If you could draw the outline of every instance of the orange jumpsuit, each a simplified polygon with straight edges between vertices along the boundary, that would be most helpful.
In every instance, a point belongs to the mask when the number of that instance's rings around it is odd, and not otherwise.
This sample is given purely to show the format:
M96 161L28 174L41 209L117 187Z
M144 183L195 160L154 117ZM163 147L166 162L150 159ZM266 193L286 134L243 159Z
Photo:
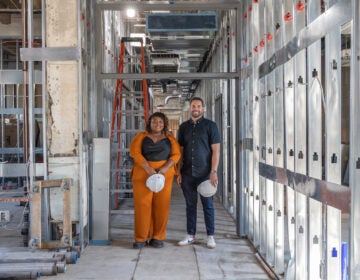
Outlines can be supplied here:
M170 140L171 146L171 150L169 160L173 160L174 164L164 175L165 177L165 184L163 189L156 194L146 187L146 180L149 176L141 166L142 163L146 160L142 154L142 140L150 134L146 131L137 134L132 141L130 145L130 155L133 159L134 163L131 174L133 186L133 192L135 216L134 238L136 242L144 242L150 238L160 240L164 240L166 237L166 228L169 215L172 186L174 176L177 172L176 165L180 159L181 155L180 147L176 139L170 134L166 133L165 136ZM168 160L163 160L161 161L148 161L149 165L155 169L161 168Z

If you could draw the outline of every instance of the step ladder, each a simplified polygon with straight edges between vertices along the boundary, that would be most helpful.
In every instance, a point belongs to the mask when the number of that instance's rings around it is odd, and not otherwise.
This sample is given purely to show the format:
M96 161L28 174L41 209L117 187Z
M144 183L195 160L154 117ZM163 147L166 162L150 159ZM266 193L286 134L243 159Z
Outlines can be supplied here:
M150 112L148 89L146 79L138 80L129 80L117 79L116 83L111 121L110 139L111 141L111 173L110 196L111 214L115 214L119 213L124 214L128 212L132 214L133 210L124 211L117 210L122 199L132 198L132 185L130 177L130 173L132 168L132 160L129 154L129 148L131 141L136 134L145 129L147 120ZM117 73L146 73L144 47L142 38L124 37L121 39L119 56ZM139 43L140 48L136 49L131 43Z

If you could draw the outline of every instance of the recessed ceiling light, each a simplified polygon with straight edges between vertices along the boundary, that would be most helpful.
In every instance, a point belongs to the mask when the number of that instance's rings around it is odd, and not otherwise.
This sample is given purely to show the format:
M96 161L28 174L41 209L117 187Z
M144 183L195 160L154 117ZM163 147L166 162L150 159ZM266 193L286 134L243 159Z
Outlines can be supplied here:
M132 18L135 17L135 10L131 8L127 9L126 13L128 17Z

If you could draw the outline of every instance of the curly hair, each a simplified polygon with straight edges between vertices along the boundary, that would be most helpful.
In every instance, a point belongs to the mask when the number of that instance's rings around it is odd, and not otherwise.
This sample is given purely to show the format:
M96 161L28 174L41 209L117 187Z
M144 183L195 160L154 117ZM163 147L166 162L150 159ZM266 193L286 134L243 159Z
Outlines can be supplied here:
M168 132L168 119L164 113L160 112L154 112L149 118L146 124L146 132L147 130L150 134L151 132L151 122L154 117L158 117L162 119L164 123L164 127L162 133Z

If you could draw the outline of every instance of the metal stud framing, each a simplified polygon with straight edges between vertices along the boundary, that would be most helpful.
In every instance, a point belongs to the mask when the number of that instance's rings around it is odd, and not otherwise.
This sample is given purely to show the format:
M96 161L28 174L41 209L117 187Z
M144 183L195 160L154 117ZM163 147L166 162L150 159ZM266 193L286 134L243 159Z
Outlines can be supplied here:
M342 186L341 151L341 103L342 95L341 74L341 26L359 14L359 5L348 0L327 2L325 7L326 13L321 13L320 1L313 0L305 1L285 0L281 1L243 1L244 25L242 31L244 40L242 57L245 62L242 69L244 90L249 102L243 105L248 110L247 116L252 122L245 123L253 142L253 150L249 147L243 157L249 167L247 181L242 183L248 192L248 236L260 253L277 274L284 274L286 279L339 279L340 265L341 240L347 240L341 234L342 226L347 226L346 215L350 198L349 192ZM328 196L333 190L334 185L345 200L343 204L331 200ZM356 142L357 127L351 115L353 132L350 142ZM358 98L352 95L352 114L356 115ZM352 170L360 165L358 158L352 158ZM356 171L350 174L350 185L355 183ZM349 5L357 7L351 17ZM330 224L335 226L336 235L329 228ZM357 224L353 218L352 228L357 229ZM275 42L262 41L264 36ZM259 41L266 45L264 49L260 48ZM359 47L357 40L351 47ZM358 69L358 64L352 64L352 68ZM359 87L353 80L353 89ZM351 241L356 243L355 234ZM284 202L286 201L286 217ZM352 256L351 261L357 263ZM353 146L353 151L359 150ZM355 37L353 30L352 41Z

